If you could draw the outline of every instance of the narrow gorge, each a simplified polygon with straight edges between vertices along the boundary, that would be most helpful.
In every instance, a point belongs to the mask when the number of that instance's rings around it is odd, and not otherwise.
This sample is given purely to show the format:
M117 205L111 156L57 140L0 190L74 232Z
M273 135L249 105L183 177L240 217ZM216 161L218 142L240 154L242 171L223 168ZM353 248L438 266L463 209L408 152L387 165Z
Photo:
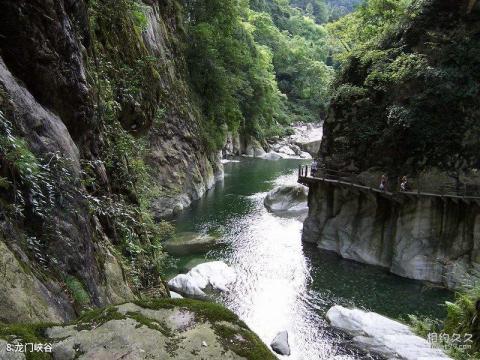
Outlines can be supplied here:
M480 267L480 2L471 0L0 0L0 360L179 359L297 360L480 359L480 302L478 282Z

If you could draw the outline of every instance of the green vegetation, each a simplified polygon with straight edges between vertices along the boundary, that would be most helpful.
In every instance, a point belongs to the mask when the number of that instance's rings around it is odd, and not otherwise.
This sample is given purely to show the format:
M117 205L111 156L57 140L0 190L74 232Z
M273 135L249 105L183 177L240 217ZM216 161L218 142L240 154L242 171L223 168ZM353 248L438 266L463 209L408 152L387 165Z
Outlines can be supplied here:
M478 91L479 69L475 54L480 47L478 38L473 35L478 29L478 22L473 21L475 14L466 16L465 9L459 5L453 9L439 9L433 1L417 1L407 8L409 1L385 1L369 0L355 12L330 25L329 28L345 49L336 54L342 65L334 86L329 116L325 130L324 156L338 167L347 164L361 170L376 167L395 173L414 173L434 167L455 175L478 167L478 138L480 129L474 120L479 103Z
M27 344L31 343L42 344L50 344L44 333L46 328L54 325L52 324L9 324L9 325L0 323L0 339L3 339L10 343L17 340L19 344ZM27 351L25 354L27 360L48 360L52 359L51 353L39 352L33 352Z
M77 304L82 307L88 306L90 303L90 297L88 293L85 289L83 285L79 280L72 276L66 276L65 283L69 292Z
M134 287L139 290L150 288L158 283L164 259L161 243L170 237L173 231L172 226L165 222L155 224L150 208L151 200L161 191L154 184L152 171L145 161L149 151L148 132L154 131L164 113L160 100L161 96L159 71L161 67L159 60L151 57L143 44L141 33L146 27L146 17L141 2L130 0L113 1L109 0L97 0L89 3L89 14L92 43L91 55L88 69L89 81L95 85L94 89L96 102L95 107L104 139L101 149L100 160L84 161L85 183L91 194L90 201L92 211L97 215L110 232L114 242L127 261L123 264L128 268L129 279ZM97 166L104 166L110 180L108 186L96 186L94 171Z
M192 311L198 318L211 323L215 331L221 340L225 347L239 355L252 360L264 360L275 359L275 357L258 337L252 332L248 328L234 313L222 306L215 303L188 299L164 299L137 301L136 304L142 307L154 310L177 307ZM238 335L240 335L245 341L239 341Z
M407 15L407 9L413 0L367 0L362 4L355 11L342 17L338 20L327 25L336 59L342 62L347 61L348 57L355 53L352 52L364 49L373 48L385 37L398 27Z
M476 359L480 358L480 320L479 316L480 288L476 285L475 287L457 292L455 302L446 302L445 306L447 311L447 315L444 321L433 320L428 318L421 318L411 315L408 320L408 322L416 334L425 338L434 336L433 339L438 340L437 344L445 347L449 355L458 360L463 360ZM463 348L464 344L468 347Z
M111 320L122 320L126 318L124 315L120 314L115 306L107 306L109 307L95 309L84 312L75 322L75 329L78 331L86 330L90 330L99 326Z
M187 57L191 82L198 97L204 116L203 126L210 148L219 148L223 142L222 124L232 131L252 135L260 140L279 133L281 128L296 120L319 121L324 113L328 100L328 88L333 72L326 64L329 52L326 30L315 22L315 14L307 14L300 8L295 8L285 1L276 0L247 2L249 1L185 1L187 22L186 29L188 40Z

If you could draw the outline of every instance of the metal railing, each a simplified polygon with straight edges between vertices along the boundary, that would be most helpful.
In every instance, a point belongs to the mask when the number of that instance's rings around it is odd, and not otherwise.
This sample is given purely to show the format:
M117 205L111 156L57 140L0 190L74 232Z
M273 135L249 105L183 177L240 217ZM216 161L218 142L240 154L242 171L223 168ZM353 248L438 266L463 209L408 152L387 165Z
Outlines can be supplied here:
M459 198L472 199L480 199L480 185L463 183L458 181L455 183L434 183L424 180L424 184L419 178L408 179L406 191L401 191L400 182L398 178L388 181L385 185L385 189L380 189L380 179L375 179L362 177L358 174L322 168L312 172L312 167L308 165L300 165L298 171L299 182L307 184L313 182L326 182L334 184L346 185L361 189L371 190L371 191L384 193L392 195L398 193L408 195L416 195Z

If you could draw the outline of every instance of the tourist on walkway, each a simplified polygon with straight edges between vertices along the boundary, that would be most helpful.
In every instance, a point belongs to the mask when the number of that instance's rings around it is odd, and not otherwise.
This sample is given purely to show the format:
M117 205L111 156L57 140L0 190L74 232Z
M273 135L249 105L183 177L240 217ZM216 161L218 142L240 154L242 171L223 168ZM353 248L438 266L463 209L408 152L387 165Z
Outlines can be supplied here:
M387 186L387 177L385 174L381 176L381 180L380 183L379 188L381 191L385 191Z
M318 168L318 164L317 160L313 160L313 162L311 166L311 176L314 177L317 175Z
M400 187L400 191L405 192L408 190L408 181L406 176L403 176L401 180Z

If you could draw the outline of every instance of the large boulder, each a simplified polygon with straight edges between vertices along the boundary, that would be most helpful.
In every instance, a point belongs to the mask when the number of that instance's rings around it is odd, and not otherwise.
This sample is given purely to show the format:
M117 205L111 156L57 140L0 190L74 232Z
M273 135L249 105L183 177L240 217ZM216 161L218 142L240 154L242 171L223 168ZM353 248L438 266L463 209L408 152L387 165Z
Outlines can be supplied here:
M210 286L213 290L222 291L227 291L227 286L232 283L236 282L236 273L234 269L230 267L222 261L214 261L197 265L188 272L188 275L194 279L199 285L203 290Z
M293 149L292 150L291 146L285 145L281 147L278 150L279 153L282 153L289 156L295 156L297 155Z
M262 146L258 141L258 140L252 138L250 139L249 139L246 145L244 153L246 156L253 157L262 157L265 153L265 151Z
M320 138L319 140L315 140L307 142L300 142L298 143L300 147L303 151L307 152L313 156L316 156L318 153L320 149L321 143L322 140Z
M168 241L163 244L164 248L169 254L178 256L180 255L193 254L204 253L211 249L217 242L217 238L213 236L205 234L200 234L192 232L186 232L177 235L174 239Z
M432 348L431 344L426 340L414 334L408 326L373 312L367 312L356 309L348 309L339 305L331 307L326 316L332 326L343 331L352 336L354 344L359 348L366 351L376 353L383 357L390 359L416 360L423 359L435 360L436 359L451 359L439 349Z
M270 151L270 152L264 154L261 158L267 160L274 160L272 161L283 159L284 157L283 155L278 153L274 151Z
M203 299L206 297L204 290L208 289L223 292L228 290L228 286L236 281L236 271L221 261L214 261L197 265L186 274L179 274L168 282L168 286L172 290L188 297Z
M86 314L73 324L41 328L45 338L43 342L52 344L52 355L55 360L120 359L149 359L153 360L184 359L225 359L238 360L255 358L269 360L275 360L274 356L262 342L237 316L218 304L201 302L188 299L162 299L123 304L107 308L102 311L96 310ZM1 357L5 341L0 340L0 359L25 359L21 356L13 356Z
M302 185L297 184L295 185L291 185L279 186L268 193L264 200L264 204L267 209L272 212L279 213L287 212L292 213L301 213L309 210L307 202L308 198L308 189Z
M286 331L282 331L277 334L273 340L270 346L271 346L272 350L281 355L285 355L288 356L292 353L291 352L288 340L288 332Z
M202 299L206 298L206 295L202 289L196 281L190 276L186 274L179 274L169 281L168 284L169 288L190 298Z
M173 291L170 291L170 298L173 299L180 299L184 298L183 296Z
M308 152L301 152L300 157L300 158L305 159L309 159L309 160L313 159L312 155Z

